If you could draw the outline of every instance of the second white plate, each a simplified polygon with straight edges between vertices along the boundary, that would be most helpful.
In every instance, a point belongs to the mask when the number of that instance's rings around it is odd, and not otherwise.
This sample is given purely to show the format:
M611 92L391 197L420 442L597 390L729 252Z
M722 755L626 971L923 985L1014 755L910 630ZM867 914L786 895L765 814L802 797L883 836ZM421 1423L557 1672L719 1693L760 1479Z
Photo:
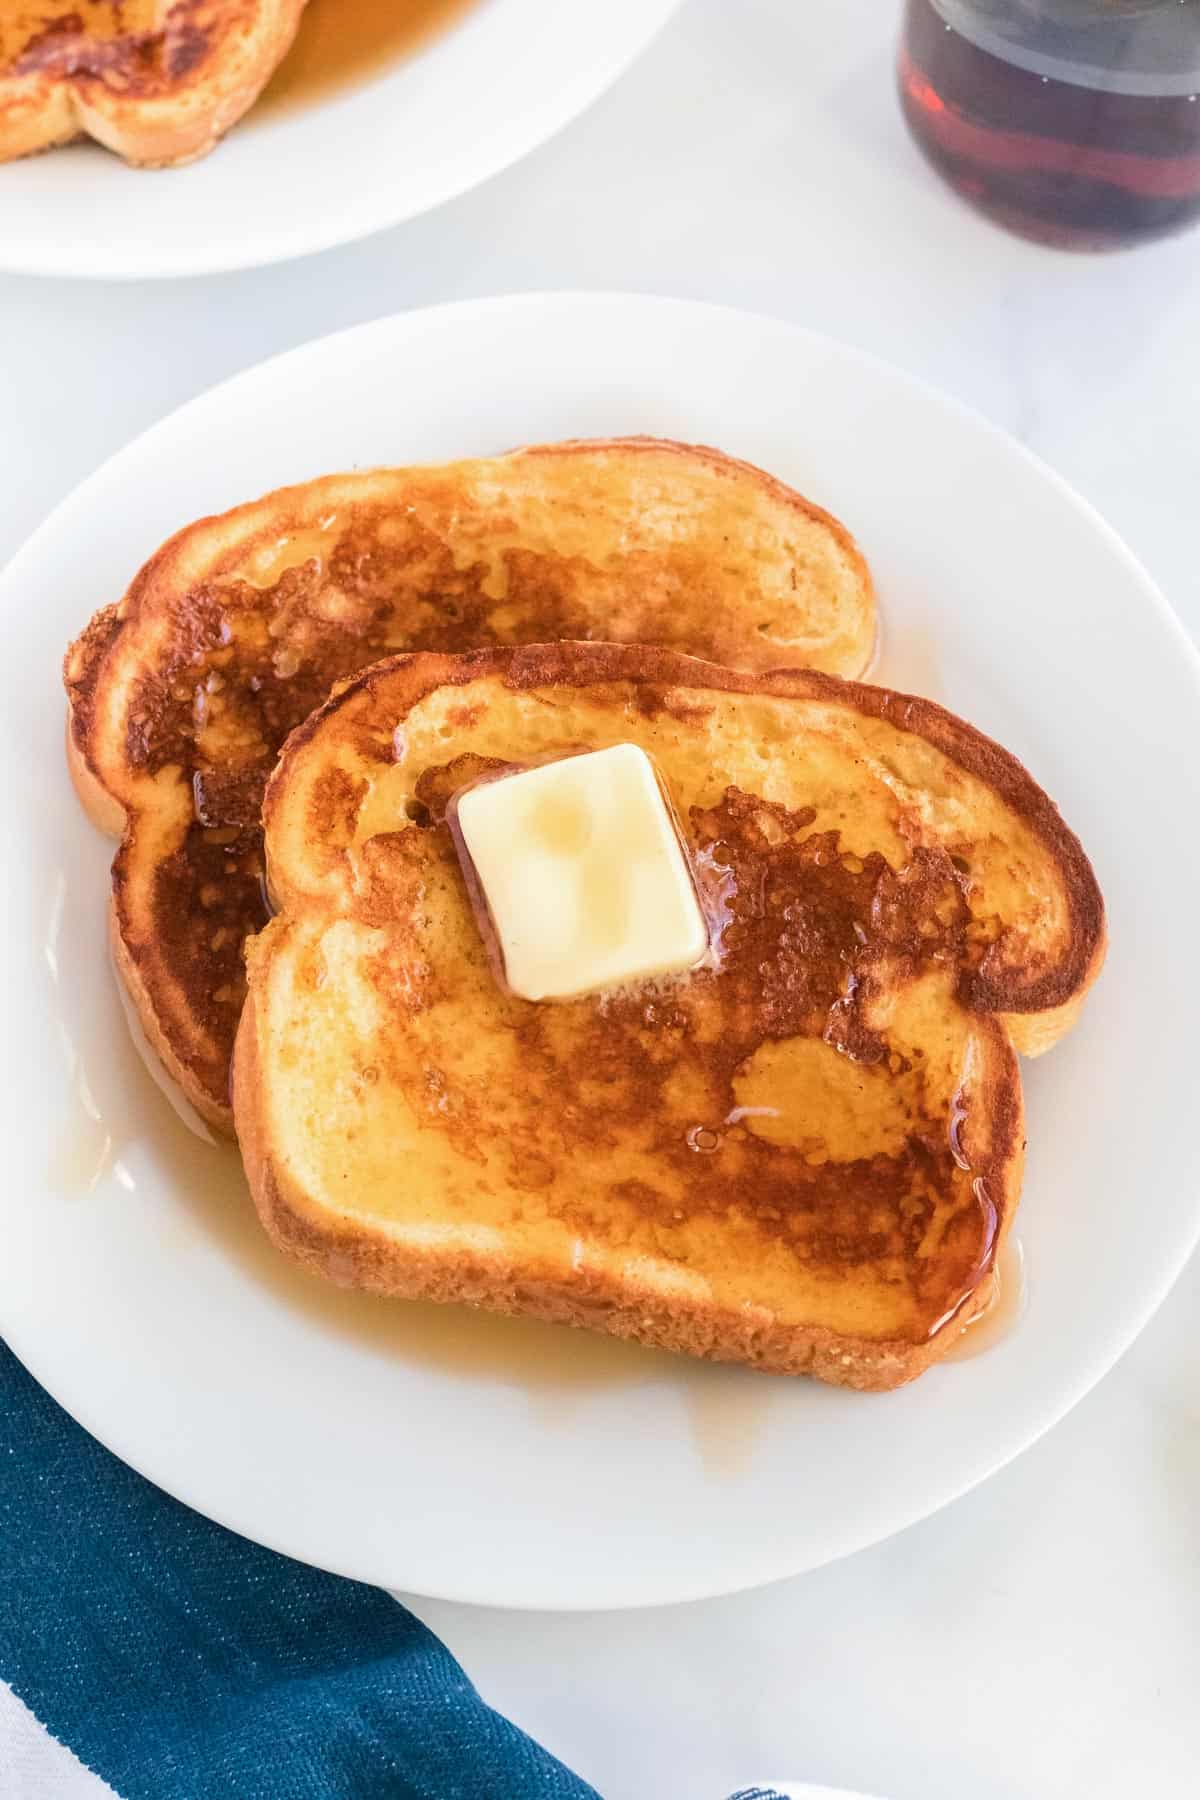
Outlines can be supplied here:
M678 5L680 0L474 0L442 37L362 83L293 111L252 110L211 155L190 166L170 171L134 171L94 144L83 144L0 166L0 269L23 273L99 277L182 276L271 263L348 242L422 213L476 185L542 143L595 100L645 47ZM325 9L349 0L309 0Z
M776 321L645 298L526 296L403 315L309 346L242 375L173 415L117 456L58 510L0 579L7 651L0 667L0 744L7 773L0 940L9 1021L0 1049L0 1127L8 1161L0 1196L0 1329L50 1392L118 1453L182 1499L250 1536L330 1568L396 1588L511 1607L614 1607L712 1594L798 1571L880 1538L949 1501L1030 1443L1110 1367L1162 1297L1196 1238L1200 1207L1191 1006L1200 957L1179 902L1200 889L1200 690L1194 653L1144 573L1095 515L1011 440L942 397L856 352ZM885 632L880 679L942 698L1019 754L1059 801L1093 857L1110 906L1111 959L1074 1034L1026 1071L1030 1149L1019 1226L1030 1272L1031 1302L1019 1329L977 1360L937 1368L901 1393L873 1397L648 1354L586 1335L341 1294L299 1273L265 1243L237 1181L236 1161L184 1133L130 1051L103 945L109 846L83 820L63 769L58 664L67 641L173 528L283 482L353 465L493 452L523 441L639 431L710 442L760 463L845 518L877 574Z

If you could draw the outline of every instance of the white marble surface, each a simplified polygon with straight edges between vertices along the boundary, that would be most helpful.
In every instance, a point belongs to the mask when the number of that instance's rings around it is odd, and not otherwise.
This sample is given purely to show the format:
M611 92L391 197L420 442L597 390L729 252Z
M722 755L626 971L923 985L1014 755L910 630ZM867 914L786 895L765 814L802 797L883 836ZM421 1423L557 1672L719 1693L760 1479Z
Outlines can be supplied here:
M899 0L688 0L675 22L615 91L542 152L470 196L408 227L298 265L183 283L99 286L0 278L0 557L6 557L64 492L132 434L202 388L273 351L384 312L446 298L541 286L622 287L716 299L794 318L872 349L975 404L1047 458L1109 518L1154 573L1191 629L1200 634L1196 557L1200 456L1200 234L1117 258L1078 260L1015 242L975 218L937 186L905 139L891 95L890 54ZM417 1604L491 1698L615 1800L712 1800L753 1777L795 1775L909 1800L1117 1800L1194 1792L1200 1749L1200 1268L1193 1266L1142 1340L1075 1414L1011 1468L937 1517L850 1561L761 1592L676 1610L598 1617L517 1615ZM1147 879L1170 879L1169 853L1159 849Z

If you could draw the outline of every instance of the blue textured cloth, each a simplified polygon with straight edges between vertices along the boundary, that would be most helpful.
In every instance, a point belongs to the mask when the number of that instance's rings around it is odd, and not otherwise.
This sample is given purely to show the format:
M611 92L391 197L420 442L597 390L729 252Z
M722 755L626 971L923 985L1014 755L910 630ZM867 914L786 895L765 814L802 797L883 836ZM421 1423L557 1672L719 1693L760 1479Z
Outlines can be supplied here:
M328 1575L253 1545L174 1501L118 1461L68 1417L0 1344L0 1675L56 1738L128 1800L599 1800L597 1793L484 1703L450 1653L421 1623L380 1590Z

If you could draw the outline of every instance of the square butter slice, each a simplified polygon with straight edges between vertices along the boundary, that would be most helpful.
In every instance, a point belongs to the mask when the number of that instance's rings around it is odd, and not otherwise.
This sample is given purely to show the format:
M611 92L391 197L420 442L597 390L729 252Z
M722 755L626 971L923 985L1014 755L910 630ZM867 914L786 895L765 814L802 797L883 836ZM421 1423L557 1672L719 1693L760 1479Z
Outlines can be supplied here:
M649 756L635 744L623 744L566 758L485 782L463 793L456 804L458 831L486 901L502 953L507 984L517 995L532 1000L566 998L694 967L708 950L707 930L681 843Z

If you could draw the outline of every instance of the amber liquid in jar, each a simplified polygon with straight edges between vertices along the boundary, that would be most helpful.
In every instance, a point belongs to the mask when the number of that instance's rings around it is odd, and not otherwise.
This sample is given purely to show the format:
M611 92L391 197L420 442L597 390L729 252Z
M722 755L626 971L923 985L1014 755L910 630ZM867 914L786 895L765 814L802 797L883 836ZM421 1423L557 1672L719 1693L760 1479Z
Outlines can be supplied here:
M1200 215L1200 0L908 0L899 64L900 95L905 117L925 156L960 194L997 221L1029 238L1071 249L1106 249L1132 245L1182 229Z

